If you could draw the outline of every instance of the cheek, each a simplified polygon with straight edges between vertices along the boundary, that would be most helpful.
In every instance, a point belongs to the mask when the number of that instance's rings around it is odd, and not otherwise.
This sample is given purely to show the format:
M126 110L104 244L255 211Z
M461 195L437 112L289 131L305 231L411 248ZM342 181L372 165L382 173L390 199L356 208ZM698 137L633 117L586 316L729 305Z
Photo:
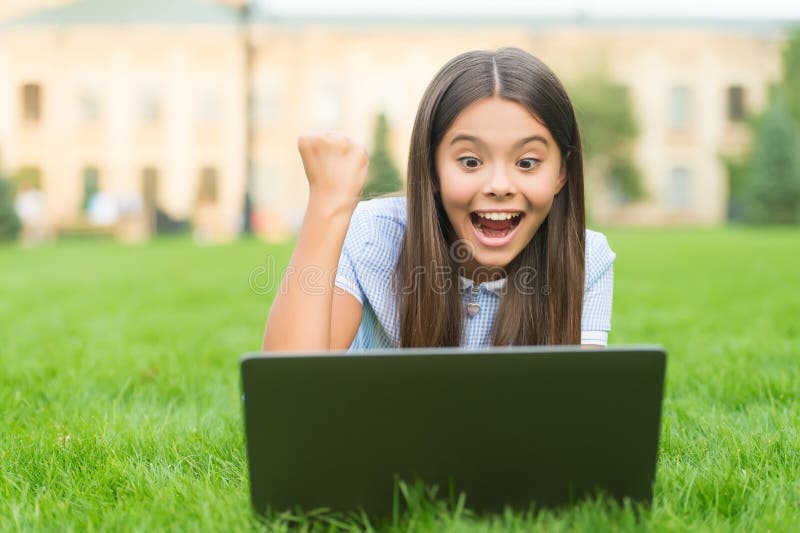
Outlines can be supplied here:
M534 208L549 208L553 201L555 190L555 185L558 177L556 173L551 176L546 177L539 176L525 183L521 188L527 198Z
M475 194L473 183L476 183L475 179L471 180L457 169L445 165L439 168L439 172L442 202L447 210L454 209L466 209L471 202Z

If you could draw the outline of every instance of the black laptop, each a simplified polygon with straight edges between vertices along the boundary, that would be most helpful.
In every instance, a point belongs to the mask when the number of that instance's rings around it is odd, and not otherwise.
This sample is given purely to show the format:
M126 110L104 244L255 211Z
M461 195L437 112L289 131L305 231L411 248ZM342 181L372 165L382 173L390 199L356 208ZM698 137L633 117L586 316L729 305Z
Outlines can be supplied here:
M473 351L457 348L385 350L346 354L340 352L248 354L241 359L241 369L252 504L257 512L325 508L337 511L364 511L373 516L390 516L397 479L439 487L439 494L466 493L466 506L478 512L501 512L506 507L521 510L565 505L598 495L649 503L653 496L666 357L664 348L650 345L583 349L579 347L507 347Z

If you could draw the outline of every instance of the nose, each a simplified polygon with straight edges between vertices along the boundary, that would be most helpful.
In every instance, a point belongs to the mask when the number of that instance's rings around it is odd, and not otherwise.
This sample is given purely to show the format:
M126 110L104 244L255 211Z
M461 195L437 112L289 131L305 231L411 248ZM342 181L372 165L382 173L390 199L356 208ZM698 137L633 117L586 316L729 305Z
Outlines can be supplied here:
M484 186L484 194L490 197L497 198L513 197L516 192L515 186L509 178L502 165L495 165L492 170L489 177Z

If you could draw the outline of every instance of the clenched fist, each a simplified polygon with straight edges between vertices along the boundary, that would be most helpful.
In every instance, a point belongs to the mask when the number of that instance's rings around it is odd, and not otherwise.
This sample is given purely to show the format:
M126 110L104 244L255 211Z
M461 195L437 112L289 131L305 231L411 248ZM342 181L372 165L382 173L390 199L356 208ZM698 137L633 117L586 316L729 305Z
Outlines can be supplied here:
M367 150L343 134L335 132L312 132L301 135L298 140L298 146L310 188L310 195L321 198L327 203L350 209L354 209L360 198L366 179L369 160Z

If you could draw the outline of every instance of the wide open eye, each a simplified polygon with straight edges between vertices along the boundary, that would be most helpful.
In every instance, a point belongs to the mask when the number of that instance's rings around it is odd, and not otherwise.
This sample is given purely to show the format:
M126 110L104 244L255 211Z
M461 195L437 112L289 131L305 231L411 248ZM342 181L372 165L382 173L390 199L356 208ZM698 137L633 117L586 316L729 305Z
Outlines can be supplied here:
M458 159L465 168L472 169L477 169L480 165L480 160L474 157L469 156L465 156Z
M540 162L540 160L533 158L525 158L518 161L519 168L526 170L531 170L535 168Z

